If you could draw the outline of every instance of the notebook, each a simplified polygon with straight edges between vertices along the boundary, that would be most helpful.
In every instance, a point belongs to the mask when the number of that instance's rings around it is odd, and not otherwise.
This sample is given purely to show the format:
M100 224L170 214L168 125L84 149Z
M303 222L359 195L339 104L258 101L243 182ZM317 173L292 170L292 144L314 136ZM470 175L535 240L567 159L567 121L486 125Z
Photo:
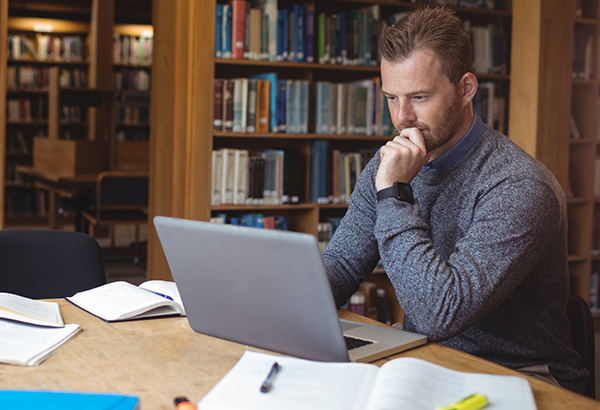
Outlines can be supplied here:
M316 238L310 234L218 224L159 216L155 216L154 223L170 268L184 304L190 326L196 332L280 353L313 360L333 362L359 361L368 362L424 344L426 340L425 336L392 328L339 319L337 311ZM344 336L367 340L369 344L348 350Z

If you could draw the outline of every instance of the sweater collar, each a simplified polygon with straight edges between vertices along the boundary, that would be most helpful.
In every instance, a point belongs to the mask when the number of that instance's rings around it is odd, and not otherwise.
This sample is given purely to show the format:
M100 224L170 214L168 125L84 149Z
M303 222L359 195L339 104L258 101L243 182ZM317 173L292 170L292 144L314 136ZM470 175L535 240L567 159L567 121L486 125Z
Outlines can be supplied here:
M476 143L487 128L486 124L482 121L476 111L475 113L474 120L470 128L457 144L449 150L434 160L426 163L423 167L424 170L431 171L442 171L452 166L461 160L471 149Z

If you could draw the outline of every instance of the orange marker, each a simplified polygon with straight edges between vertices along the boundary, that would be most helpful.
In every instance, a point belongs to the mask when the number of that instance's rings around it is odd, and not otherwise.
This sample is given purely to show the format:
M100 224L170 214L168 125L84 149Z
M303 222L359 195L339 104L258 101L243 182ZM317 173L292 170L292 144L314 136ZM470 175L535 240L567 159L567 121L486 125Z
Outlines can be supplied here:
M178 397L174 399L174 402L176 406L176 410L196 410L196 405L195 405L189 401L186 397Z

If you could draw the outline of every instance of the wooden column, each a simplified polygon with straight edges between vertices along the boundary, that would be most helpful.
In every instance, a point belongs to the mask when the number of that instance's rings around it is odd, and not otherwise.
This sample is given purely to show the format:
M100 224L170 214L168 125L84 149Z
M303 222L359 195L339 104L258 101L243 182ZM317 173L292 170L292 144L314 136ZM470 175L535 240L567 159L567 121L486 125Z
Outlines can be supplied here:
M210 162L212 147L212 90L214 66L213 54L215 2L191 0L154 0L153 5L154 40L152 73L150 155L150 192L148 238L148 279L170 279L171 275L152 221L154 215L162 215L201 220L208 220L210 216L210 198L203 193L210 191Z
M5 164L6 158L6 154L5 150L6 144L6 119L7 73L7 53L8 17L8 0L0 0L0 64L3 66L0 66L0 158L4 159L3 164ZM5 166L0 166L0 229L4 229L5 219Z
M566 192L568 185L569 122L571 105L571 84L573 33L575 0L528 0L513 2L513 9L509 130L509 137L550 169Z
M112 79L112 40L114 17L114 1L94 0L92 2L89 42L90 46L88 76L88 87L106 91L103 103L99 108L88 108L88 139L99 140L114 144L114 122L113 113L114 105L112 99L114 94L107 92L113 88ZM105 158L105 168L109 167L109 159Z

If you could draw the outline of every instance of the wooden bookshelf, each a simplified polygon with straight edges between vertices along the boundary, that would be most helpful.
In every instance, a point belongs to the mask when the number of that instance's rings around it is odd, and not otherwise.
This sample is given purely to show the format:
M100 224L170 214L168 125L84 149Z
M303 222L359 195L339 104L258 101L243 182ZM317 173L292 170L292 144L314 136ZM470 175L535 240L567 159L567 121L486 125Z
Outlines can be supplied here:
M574 46L573 55L574 67L580 65L581 59L585 62L583 71L572 75L572 85L571 114L577 130L570 129L569 150L568 208L569 218L569 252L582 257L569 263L572 292L581 295L592 304L596 329L600 323L600 314L598 314L597 287L593 293L591 277L594 272L600 273L600 262L598 257L600 228L597 222L600 212L600 191L595 187L599 177L596 170L600 146L598 122L600 73L598 62L598 41L600 33L600 7L598 0L587 0L582 3L581 15L574 18ZM589 50L587 56L578 44L582 43L582 37L587 38Z
M33 137L48 134L48 82L48 72L51 67L59 67L65 70L77 70L85 73L86 81L82 86L102 90L112 90L114 86L113 71L121 69L150 70L151 64L113 64L113 32L131 35L145 35L152 32L150 2L137 2L135 6L118 2L94 0L82 5L71 2L39 2L29 5L22 5L10 0L2 0L1 5L5 18L0 28L3 44L7 44L8 34L26 37L35 49L40 36L46 34L57 37L76 36L81 38L85 54L79 59L34 58L35 54L27 49L22 56L8 58L6 47L2 47L0 74L3 78L1 91L3 103L1 129L6 131L3 135L11 137L1 145L11 144L10 138L22 134L30 149L28 154L3 152L8 162L17 165L32 165ZM88 133L89 138L111 142L110 160L104 169L148 169L148 146L149 124L126 124L121 127L137 135L143 134L145 141L136 141L125 147L115 141L116 123L113 108L115 104L110 102L81 114L88 120L80 124L60 124L61 131L70 129L71 134ZM6 122L6 99L29 101L36 114L31 119ZM40 74L37 78L45 78L43 83L36 81L23 87L10 83L7 91L5 87L11 70L24 68ZM5 183L3 190L14 190L25 193L20 184L12 180ZM142 94L135 97L136 105L141 98L146 111L149 105L149 90L145 90ZM119 101L128 104L133 93L128 91L128 97ZM9 222L28 223L11 216ZM148 9L140 13L140 7ZM44 111L43 116L37 114ZM12 172L8 176L17 174Z
M156 1L153 8L155 37L153 76L162 80L154 81L152 87L152 112L150 177L152 182L150 196L150 219L155 215L165 215L206 221L216 213L259 212L265 215L282 215L287 217L289 229L316 234L318 223L328 217L343 214L348 206L344 204L316 204L308 201L309 168L299 169L305 181L304 196L299 205L251 206L210 205L211 180L210 175L211 153L213 149L224 148L258 149L265 147L294 146L309 157L311 142L326 138L334 148L357 148L382 145L390 136L318 135L311 126L307 134L245 133L213 131L213 79L245 77L251 74L276 72L280 78L304 79L312 83L316 81L344 82L378 77L380 68L369 66L346 66L330 64L277 62L271 61L216 59L214 55L215 18L216 0L198 4L193 1L184 1L178 9L171 8L164 2ZM170 279L170 273L154 228L149 225L148 279ZM322 10L337 11L379 4L384 14L410 10L419 6L411 3L393 3L376 1L323 1ZM500 21L510 32L512 23L510 10L490 11L459 9L462 17L487 24ZM481 73L481 80L495 82L508 102L511 77L510 72L501 74ZM385 287L388 298L393 299L394 292L384 274L373 274L374 281ZM401 310L395 306L392 311L396 320L401 319Z
M6 130L4 147L7 166L5 178L5 188L9 193L4 201L11 223L28 224L27 218L35 217L39 202L44 196L32 195L33 190L23 183L15 170L18 165L32 165L33 139L41 135L48 135L48 91L49 71L51 67L57 67L72 74L73 78L83 79L85 87L87 80L89 40L88 35L90 24L83 22L49 18L11 17L8 13L8 2L6 2L7 13L6 36L16 36L28 42L29 47L23 47L24 53L5 55L1 61L6 61L6 68L1 70L7 81L7 89L1 92L8 102L9 118L1 128ZM80 42L81 53L44 55L38 54L41 49L38 44L45 40L51 38L64 43L66 37ZM8 38L4 38L4 44L8 43ZM29 77L29 81L22 80ZM75 132L82 132L78 128Z

